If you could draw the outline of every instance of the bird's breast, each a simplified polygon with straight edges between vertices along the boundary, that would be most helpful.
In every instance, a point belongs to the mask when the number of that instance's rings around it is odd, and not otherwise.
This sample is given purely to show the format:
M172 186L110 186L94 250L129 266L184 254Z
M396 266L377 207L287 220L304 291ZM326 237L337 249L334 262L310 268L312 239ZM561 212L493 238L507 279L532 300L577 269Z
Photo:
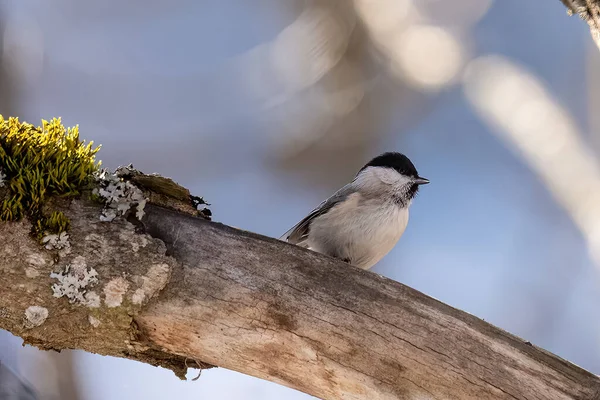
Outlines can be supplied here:
M332 208L327 214L320 217L311 224L310 235L311 248L316 250L339 258L351 260L353 264L362 268L369 268L377 262L391 250L405 231L409 215L408 208L400 207L394 202L363 198L358 194L353 194L344 202Z

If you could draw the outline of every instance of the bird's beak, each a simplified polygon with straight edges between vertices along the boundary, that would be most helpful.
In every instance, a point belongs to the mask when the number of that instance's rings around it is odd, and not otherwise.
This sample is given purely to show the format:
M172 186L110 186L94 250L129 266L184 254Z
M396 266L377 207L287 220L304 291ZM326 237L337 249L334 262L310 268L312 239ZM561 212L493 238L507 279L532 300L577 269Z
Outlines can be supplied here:
M430 183L430 181L428 179L420 177L418 177L413 181L418 185L422 185Z

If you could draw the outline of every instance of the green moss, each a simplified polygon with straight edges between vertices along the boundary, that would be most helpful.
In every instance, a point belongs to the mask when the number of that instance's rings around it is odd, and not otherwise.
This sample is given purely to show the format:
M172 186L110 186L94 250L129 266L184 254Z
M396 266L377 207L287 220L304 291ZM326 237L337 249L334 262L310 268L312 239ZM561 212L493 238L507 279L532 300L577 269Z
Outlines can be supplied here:
M37 225L35 231L40 232L58 233L63 232L68 230L70 222L66 216L62 212L58 211L54 211L47 217L45 216L35 222Z
M14 118L4 119L0 114L0 172L5 175L4 184L9 192L0 207L0 220L13 221L26 217L31 219L33 232L40 236L43 232L58 233L67 230L69 223L67 217L61 212L55 211L45 216L44 205L49 196L77 196L93 179L92 175L98 168L101 163L94 160L99 147L93 148L93 141L87 144L79 139L79 127L65 129L60 120L55 118L49 122L43 120L40 128Z

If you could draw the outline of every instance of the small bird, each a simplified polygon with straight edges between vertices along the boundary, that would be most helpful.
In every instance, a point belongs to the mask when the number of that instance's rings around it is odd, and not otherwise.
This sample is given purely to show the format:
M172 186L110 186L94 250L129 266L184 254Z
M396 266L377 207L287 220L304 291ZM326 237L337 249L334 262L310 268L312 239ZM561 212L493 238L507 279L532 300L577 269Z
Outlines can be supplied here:
M387 152L374 158L361 168L353 180L344 186L322 203L307 216L283 235L280 239L342 260L359 268L368 269L374 265L392 249L405 231L409 217L409 208L421 185L430 183L428 179L419 176L415 167L408 157L398 152Z

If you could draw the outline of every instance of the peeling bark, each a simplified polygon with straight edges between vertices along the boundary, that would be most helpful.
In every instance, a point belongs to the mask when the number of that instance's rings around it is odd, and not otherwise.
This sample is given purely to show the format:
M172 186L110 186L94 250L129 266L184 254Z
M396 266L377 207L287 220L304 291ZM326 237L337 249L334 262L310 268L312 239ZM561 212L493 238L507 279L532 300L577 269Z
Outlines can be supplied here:
M325 399L599 399L600 380L592 374L468 314L455 309L399 283L299 247L150 204L141 225L135 226L122 218L109 222L99 222L100 206L80 198L61 205L71 221L69 250L48 251L30 237L27 223L1 223L0 292L0 327L43 349L74 348L100 354L124 357L169 368L183 378L187 366L204 368L216 365L279 383ZM55 298L57 279L51 273L74 276L78 295Z

